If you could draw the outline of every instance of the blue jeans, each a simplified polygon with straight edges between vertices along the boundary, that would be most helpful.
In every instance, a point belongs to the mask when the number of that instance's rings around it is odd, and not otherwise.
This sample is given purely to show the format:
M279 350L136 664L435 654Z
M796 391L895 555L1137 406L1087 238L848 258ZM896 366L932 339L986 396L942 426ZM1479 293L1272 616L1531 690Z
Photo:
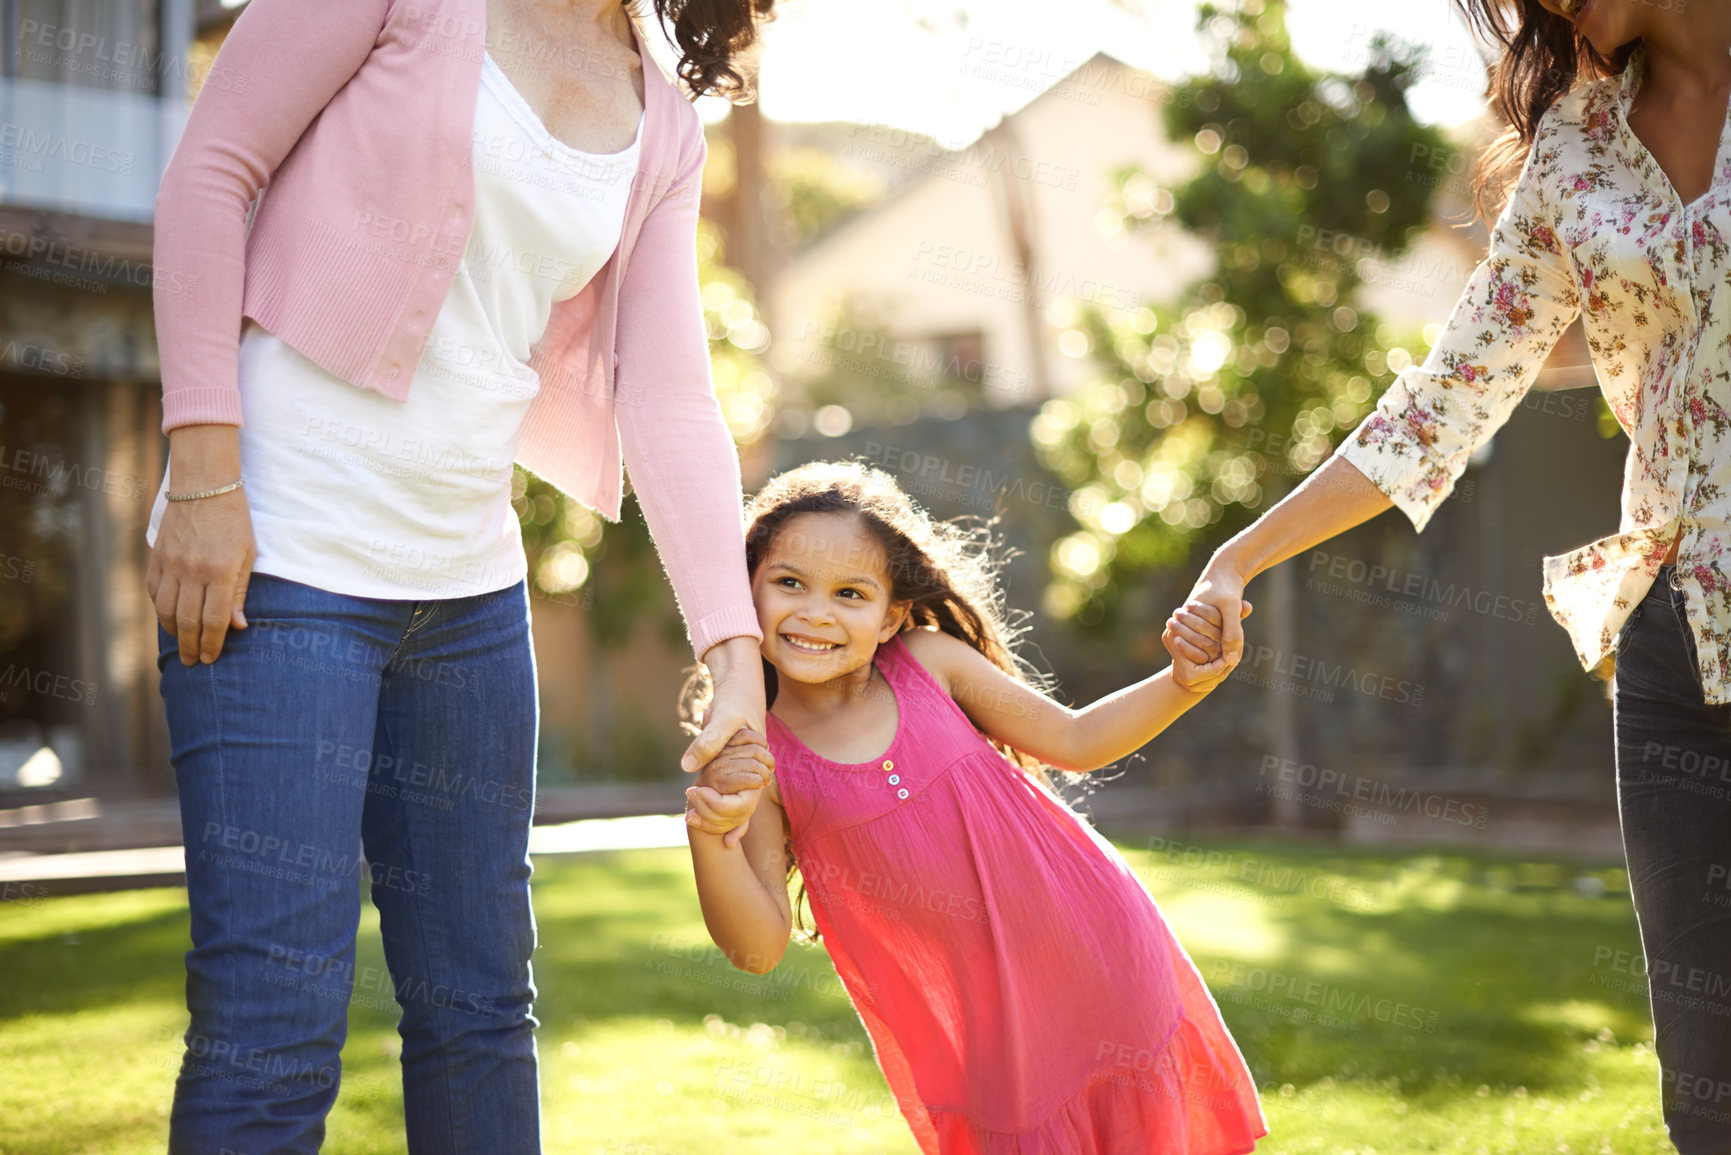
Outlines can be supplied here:
M1706 704L1682 590L1673 587L1674 567L1665 566L1618 636L1614 689L1614 714L1620 823L1643 949L1661 1078L1661 1099L1669 1137L1682 1155L1724 1155L1731 1150L1731 850L1731 705Z
M254 574L245 599L248 629L231 631L216 662L184 667L175 640L159 627L159 659L183 824L193 947L186 957L189 1026L171 1114L170 1152L202 1155L316 1152L336 1093L350 996L399 1009L407 1145L413 1153L510 1155L539 1151L537 1063L530 956L536 941L528 884L538 712L525 583L486 595L433 601L381 600L335 594L267 574ZM379 911L388 975L354 963L362 883Z

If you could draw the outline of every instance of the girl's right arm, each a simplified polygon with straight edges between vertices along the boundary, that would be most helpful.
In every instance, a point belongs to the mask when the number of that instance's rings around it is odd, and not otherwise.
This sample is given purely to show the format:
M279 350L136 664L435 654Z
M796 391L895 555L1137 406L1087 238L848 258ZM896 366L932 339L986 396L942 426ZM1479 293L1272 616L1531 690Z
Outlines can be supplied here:
M711 938L736 968L762 975L777 966L791 937L792 914L787 885L786 841L788 833L784 810L773 795L773 779L770 786L727 796L734 799L754 795L758 802L738 846L726 846L723 835L708 833L692 825L687 825L700 904Z
M1186 688L1174 680L1171 667L1080 709L1069 708L1003 670L963 640L937 630L918 628L900 634L909 652L953 699L973 724L985 734L1057 768L1074 772L1089 772L1114 763L1149 742L1207 694Z

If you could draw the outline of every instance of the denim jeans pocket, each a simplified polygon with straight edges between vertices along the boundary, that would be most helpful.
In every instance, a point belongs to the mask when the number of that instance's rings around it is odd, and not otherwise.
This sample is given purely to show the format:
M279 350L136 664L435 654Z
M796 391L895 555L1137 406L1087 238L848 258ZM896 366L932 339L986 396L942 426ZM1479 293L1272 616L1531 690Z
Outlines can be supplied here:
M1633 610L1617 636L1615 673L1617 694L1684 704L1700 704L1703 692L1696 661L1694 640L1685 608L1676 604L1682 595L1658 581L1653 590Z
M1687 598L1685 591L1667 587L1666 592L1678 632L1681 636L1689 670L1693 673L1696 687L1704 692L1699 663L1698 650L1694 632L1689 620Z

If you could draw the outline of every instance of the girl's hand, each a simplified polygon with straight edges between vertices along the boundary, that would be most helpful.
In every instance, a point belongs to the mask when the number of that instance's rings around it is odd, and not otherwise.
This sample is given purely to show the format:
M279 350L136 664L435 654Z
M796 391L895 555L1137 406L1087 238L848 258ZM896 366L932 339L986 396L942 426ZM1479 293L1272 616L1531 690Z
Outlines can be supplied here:
M724 846L733 847L743 838L748 821L773 770L773 758L762 735L750 729L737 730L723 750L700 770L697 784L686 790L688 823L707 833L723 835Z
M719 755L706 764L699 773L697 783L722 794L730 794L767 785L774 768L774 760L763 735L749 728L741 728L735 732Z
M1193 599L1173 611L1167 620L1167 627L1162 637L1163 643L1174 658L1182 658L1199 667L1222 658L1223 619L1219 609L1210 603Z
M730 848L737 845L744 836L747 824L762 794L762 787L748 789L732 794L723 794L707 786L698 785L686 789L687 806L686 819L688 824L706 833L723 835L723 845Z
M1173 680L1184 689L1205 693L1229 675L1241 659L1243 643L1241 620L1252 612L1252 604L1243 599L1243 580L1227 568L1210 565L1196 585L1189 600L1169 617L1161 639L1173 660Z

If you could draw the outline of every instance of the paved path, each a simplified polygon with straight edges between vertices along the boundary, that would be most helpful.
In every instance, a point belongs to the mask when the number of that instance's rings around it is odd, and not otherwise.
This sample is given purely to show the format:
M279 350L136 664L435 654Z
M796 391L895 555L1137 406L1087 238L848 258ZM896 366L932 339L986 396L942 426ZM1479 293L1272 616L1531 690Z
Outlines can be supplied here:
M24 898L79 891L184 885L184 849L181 845L62 853L0 852L0 897ZM675 814L586 819L533 827L529 849L532 856L688 845L682 815Z

